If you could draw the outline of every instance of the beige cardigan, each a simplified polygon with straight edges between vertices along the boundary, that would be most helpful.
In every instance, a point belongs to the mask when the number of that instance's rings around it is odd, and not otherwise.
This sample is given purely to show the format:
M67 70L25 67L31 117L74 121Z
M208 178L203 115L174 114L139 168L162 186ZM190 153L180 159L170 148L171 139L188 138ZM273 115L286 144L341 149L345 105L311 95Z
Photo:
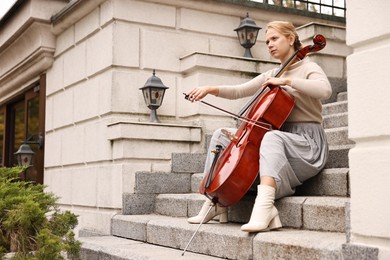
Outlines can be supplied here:
M286 77L292 80L292 86L282 86L282 88L295 97L295 105L290 115L286 121L289 122L317 122L322 124L322 110L321 99L329 98L332 92L331 86L323 70L315 62L311 61L309 57L306 58L291 65L290 68L281 75L281 78ZM274 69L261 74L249 81L245 83L237 85L229 85L219 86L219 97L231 99L236 99L249 96L253 96L267 78L273 76L279 68Z

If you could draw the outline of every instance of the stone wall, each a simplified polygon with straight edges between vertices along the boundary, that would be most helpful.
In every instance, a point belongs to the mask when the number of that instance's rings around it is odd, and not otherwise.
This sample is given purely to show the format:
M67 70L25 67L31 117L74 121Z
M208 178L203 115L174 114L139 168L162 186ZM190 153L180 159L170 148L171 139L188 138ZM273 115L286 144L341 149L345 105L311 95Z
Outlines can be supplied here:
M366 259L390 259L390 205L387 200L390 194L388 187L390 180L389 164L390 150L390 126L388 121L390 108L388 100L390 99L390 80L387 76L390 56L390 19L386 12L390 9L390 2L384 1L377 1L373 4L368 5L362 1L347 1L347 44L353 48L354 52L347 58L348 72L349 138L356 142L356 146L349 153L351 197L350 219L351 225L350 243L345 245L344 252L348 259L356 259L364 255Z

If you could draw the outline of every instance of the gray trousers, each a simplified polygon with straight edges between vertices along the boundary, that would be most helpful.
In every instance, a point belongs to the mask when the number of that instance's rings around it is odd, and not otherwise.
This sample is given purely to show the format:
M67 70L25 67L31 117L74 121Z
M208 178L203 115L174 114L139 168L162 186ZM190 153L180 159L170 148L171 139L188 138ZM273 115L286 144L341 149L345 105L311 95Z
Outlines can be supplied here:
M276 195L276 199L294 194L295 188L306 180L318 174L325 165L328 155L328 145L325 133L321 125L316 123L285 123L281 129L269 131L264 135L260 148L260 168L259 173L260 177L265 176L269 176L274 178L277 184ZM211 151L215 149L216 145L220 145L224 148L229 144L230 139L218 129L213 134L211 139L208 153L205 165L205 172L208 172L214 159L214 155ZM234 134L238 130L233 128L225 128Z

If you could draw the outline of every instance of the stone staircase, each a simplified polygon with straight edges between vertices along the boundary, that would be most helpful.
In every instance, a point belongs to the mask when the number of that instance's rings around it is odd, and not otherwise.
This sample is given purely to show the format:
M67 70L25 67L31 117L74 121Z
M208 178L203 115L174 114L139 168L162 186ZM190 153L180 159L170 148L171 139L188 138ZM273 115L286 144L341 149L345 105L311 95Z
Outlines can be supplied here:
M346 205L349 201L348 168L348 151L354 144L348 139L347 100L347 93L340 93L336 102L323 105L324 124L330 146L329 159L324 170L318 175L297 188L296 195L275 201L284 228L276 231L250 234L241 231L240 226L249 220L255 196L248 194L236 205L229 208L229 224L221 224L212 221L202 226L188 249L188 259L213 259L217 258L238 259L342 259L341 251L348 232L348 223L346 223ZM143 245L158 245L161 250L176 249L166 259L181 259L181 253L192 236L198 225L189 225L186 219L197 214L205 198L197 192L201 181L205 154L172 154L172 171L168 173L162 172L140 172L136 174L135 194L123 194L123 213L112 218L112 238L120 244L141 241ZM124 255L118 256L118 250L108 251L101 255L108 243L100 242L98 247L94 247L92 238L80 238L85 243L83 247L84 259L100 259L110 255L110 259L165 259L162 255L148 257L144 249L142 258L128 258Z

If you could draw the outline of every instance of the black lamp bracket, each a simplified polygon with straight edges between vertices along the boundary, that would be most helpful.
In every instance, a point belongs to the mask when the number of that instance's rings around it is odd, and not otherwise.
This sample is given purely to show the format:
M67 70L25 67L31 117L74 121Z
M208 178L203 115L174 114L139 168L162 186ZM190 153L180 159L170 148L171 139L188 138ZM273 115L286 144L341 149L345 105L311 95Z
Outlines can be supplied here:
M39 133L40 134L29 136L31 137L28 137L24 143L25 144L33 144L38 145L38 148L41 149L42 149L44 144L44 140L43 136ZM34 138L35 136L35 140L33 140Z

